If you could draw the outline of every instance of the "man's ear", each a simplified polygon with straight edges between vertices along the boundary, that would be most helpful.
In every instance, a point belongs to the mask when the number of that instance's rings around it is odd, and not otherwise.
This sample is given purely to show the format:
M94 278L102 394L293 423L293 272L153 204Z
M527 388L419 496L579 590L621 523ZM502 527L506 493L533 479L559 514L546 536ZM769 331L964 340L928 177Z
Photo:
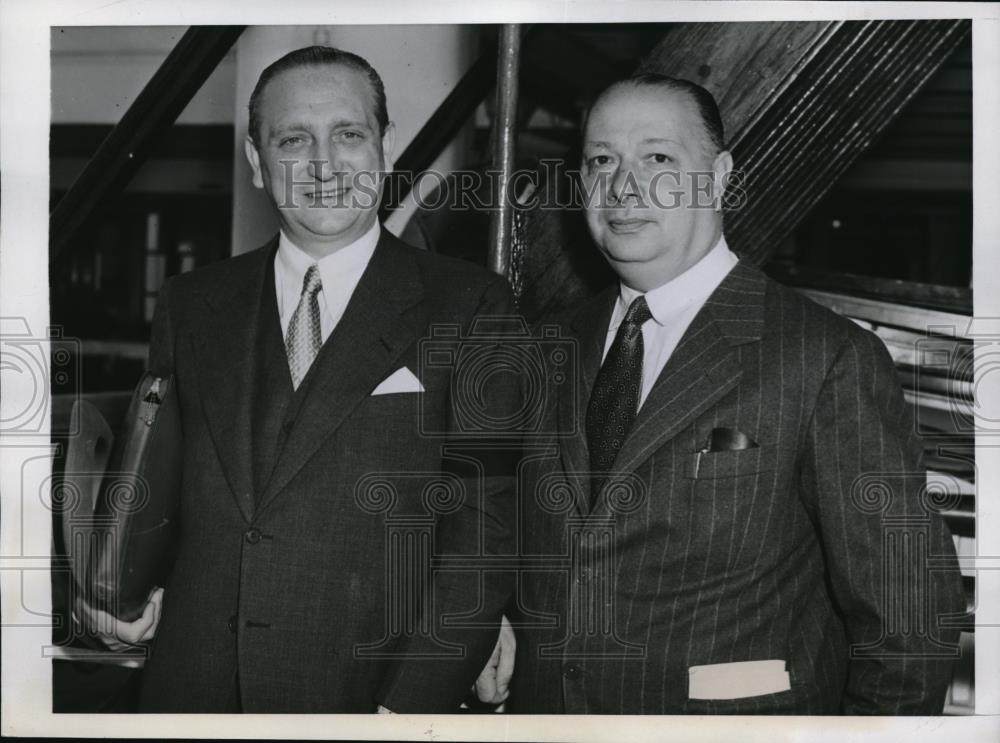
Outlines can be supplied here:
M256 146L251 137L247 136L245 139L245 154L253 173L252 183L257 188L262 189L264 186L259 154Z
M730 175L733 169L733 159L731 153L727 150L722 150L715 158L713 165L713 203L716 204L716 211L721 210L722 206L722 200L726 190Z
M395 127L393 122L389 122L382 137L382 148L383 158L385 165L385 172L393 172L395 164L393 157L396 132Z

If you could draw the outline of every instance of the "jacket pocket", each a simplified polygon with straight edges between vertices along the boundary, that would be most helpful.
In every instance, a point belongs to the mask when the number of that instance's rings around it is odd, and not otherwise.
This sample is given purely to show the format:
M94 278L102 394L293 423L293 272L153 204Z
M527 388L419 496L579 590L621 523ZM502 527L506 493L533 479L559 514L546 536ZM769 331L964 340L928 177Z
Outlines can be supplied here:
M696 452L688 455L685 476L690 479L710 479L729 478L775 470L774 451L771 446L758 446L749 449L709 452Z

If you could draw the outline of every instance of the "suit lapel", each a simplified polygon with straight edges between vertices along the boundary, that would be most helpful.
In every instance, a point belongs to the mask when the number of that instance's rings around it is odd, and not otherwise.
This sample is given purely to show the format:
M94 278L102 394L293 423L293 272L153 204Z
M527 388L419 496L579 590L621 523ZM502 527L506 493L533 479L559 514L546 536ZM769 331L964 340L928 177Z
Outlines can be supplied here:
M263 509L273 500L316 452L325 440L339 428L357 405L362 402L388 373L401 354L426 327L426 311L421 304L423 292L419 271L411 251L384 230L379 243L341 319L321 350L306 381L309 386L298 408L298 415L277 460L258 506Z
M201 372L198 380L207 423L226 477L242 515L249 521L253 513L252 475L251 408L250 402L253 398L253 377L259 333L257 320L267 272L267 262L273 258L277 243L277 239L233 264L224 284L214 285L211 291L202 296L206 304L204 319L194 337Z
M738 262L695 317L667 362L640 410L614 464L613 471L595 502L595 510L603 505L610 485L617 477L632 473L658 449L684 429L698 416L719 400L739 382L742 373L739 346L759 340L763 329L765 276L756 269Z
M272 260L267 263L268 274L263 290L257 332L257 356L254 371L254 393L250 403L252 411L252 472L255 497L260 497L272 471L282 435L283 424L294 394L278 309Z
M581 308L571 321L572 332L579 342L579 364L574 385L561 385L558 403L559 431L573 433L561 439L560 449L564 470L568 473L584 473L590 470L589 455L586 437L586 413L591 391L601 364L608 327L618 293L618 285L616 283L604 290ZM584 478L580 487L574 488L577 509L582 515L590 510L589 482Z

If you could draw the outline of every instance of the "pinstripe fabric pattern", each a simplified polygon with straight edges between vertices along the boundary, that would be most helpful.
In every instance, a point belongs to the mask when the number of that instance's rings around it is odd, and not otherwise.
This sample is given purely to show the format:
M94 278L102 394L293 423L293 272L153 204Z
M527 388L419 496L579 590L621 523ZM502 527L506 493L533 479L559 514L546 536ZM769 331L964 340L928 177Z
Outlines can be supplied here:
M520 482L521 551L532 570L522 570L516 595L519 642L511 710L537 713L932 714L941 712L958 631L938 628L939 617L965 611L951 538L941 518L922 497L922 450L890 358L877 338L740 263L733 269L692 323L639 412L610 477L588 512L580 495L556 502L558 486L580 492L587 460L585 438L579 433L558 440L559 455L526 462ZM787 661L791 690L734 700L695 700L687 698L690 666L771 659ZM600 361L600 346L614 299L613 288L565 318L564 331L579 339L581 362L576 400L586 400ZM717 426L738 429L759 445L755 448L704 454L696 468L697 453ZM562 395L546 414L553 430L567 430L573 395ZM927 558L939 558L937 571L928 571Z

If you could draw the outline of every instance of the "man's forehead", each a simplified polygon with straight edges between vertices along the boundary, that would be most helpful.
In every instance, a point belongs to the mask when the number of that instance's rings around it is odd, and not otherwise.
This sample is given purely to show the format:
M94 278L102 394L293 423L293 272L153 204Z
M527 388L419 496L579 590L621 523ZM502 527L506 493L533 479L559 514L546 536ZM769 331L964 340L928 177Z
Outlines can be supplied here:
M374 116L374 104L373 95L366 77L359 71L341 64L328 64L299 67L283 71L269 81L261 93L261 109L266 112L269 119L280 119L291 113L288 109L292 107L320 110L334 106L344 109L353 109L365 117Z
M634 86L628 85L614 88L602 95L595 103L588 117L584 141L598 141L609 136L625 136L643 139L665 138L674 139L686 133L698 136L702 123L694 101L687 93L654 86Z

